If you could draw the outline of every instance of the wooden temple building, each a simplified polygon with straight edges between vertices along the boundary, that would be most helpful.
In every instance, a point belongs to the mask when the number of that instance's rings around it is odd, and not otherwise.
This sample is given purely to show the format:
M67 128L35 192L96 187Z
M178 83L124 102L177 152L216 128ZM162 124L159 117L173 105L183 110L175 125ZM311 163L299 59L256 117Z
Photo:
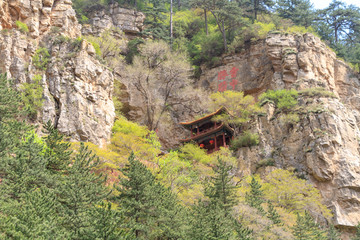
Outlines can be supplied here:
M233 135L233 129L226 124L220 122L216 122L212 120L214 116L222 114L227 109L223 107L214 112L208 115L199 119L189 122L185 122L179 123L190 131L191 136L188 138L180 141L185 143L192 141L197 143L200 147L206 149L208 153L211 153L218 150L221 146L225 147L229 146L231 140Z

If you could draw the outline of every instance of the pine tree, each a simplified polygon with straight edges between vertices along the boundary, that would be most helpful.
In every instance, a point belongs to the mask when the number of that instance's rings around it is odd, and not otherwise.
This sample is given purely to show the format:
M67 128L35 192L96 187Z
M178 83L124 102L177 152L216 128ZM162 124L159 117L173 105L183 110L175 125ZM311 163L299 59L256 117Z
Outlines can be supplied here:
M24 194L21 202L14 200L7 201L6 206L2 206L2 211L7 215L0 220L0 232L4 232L7 239L69 239L69 234L59 223L60 219L57 214L58 206L58 202L54 193L54 191L46 188L39 188L41 189L36 189Z
M107 180L100 175L98 177L93 171L98 166L99 162L98 158L94 155L82 143L80 149L71 166L69 166L59 183L61 182L56 190L61 204L60 208L63 220L62 224L71 234L71 239L86 239L85 235L92 226L90 214L93 207L98 204L110 194L110 191L105 188L104 184Z
M246 198L246 201L250 206L255 208L259 210L260 213L264 214L265 211L264 210L261 205L264 202L263 197L263 190L261 190L262 186L260 184L253 175L250 184L250 192L246 193L245 200Z
M221 206L228 212L230 212L231 208L237 204L238 200L236 199L235 190L237 187L232 184L233 177L229 174L233 168L231 165L227 165L224 161L218 158L218 162L214 168L215 176L211 178L211 185L207 187L205 194L208 196L211 201L216 202L220 202Z
M12 82L8 79L6 75L0 73L0 159L7 154L12 152L12 149L20 143L22 138L26 132L30 131L33 127L28 126L23 122L18 121L24 116L24 112L21 109L21 96L17 91L13 89ZM1 170L0 175L1 177Z
M26 140L20 143L18 147L13 149L11 154L0 159L0 170L2 182L0 185L0 198L6 198L19 199L21 195L36 188L44 185L51 181L51 176L47 175L45 167L46 165L46 160L43 155L40 154L44 148L44 146L36 142L35 135L33 134L28 136Z
M72 152L70 149L70 143L63 141L63 136L53 127L49 120L44 126L45 131L43 133L48 134L43 138L47 146L45 150L45 156L48 160L46 168L52 171L58 171L63 170L69 165L70 157Z
M98 205L93 207L90 212L90 216L92 224L92 227L88 229L88 232L84 234L88 239L99 239L114 240L129 239L127 234L119 228L119 226L123 220L118 212L111 208L112 204L110 202L106 203L102 202Z
M129 231L137 239L168 239L166 238L174 239L179 238L182 234L182 210L175 196L169 189L165 188L159 183L156 182L155 178L149 170L140 161L136 160L133 152L128 159L129 163L121 170L124 176L120 178L120 183L114 187L121 193L114 199L121 207L121 211L125 219L123 227Z
M327 240L341 240L340 238L340 234L338 230L334 227L335 226L331 224L329 227L327 234Z
M295 237L296 240L324 240L326 239L324 231L322 231L307 211L306 210L303 217L299 214L297 214L297 219L296 223L292 228L292 232Z
M210 239L229 239L233 238L238 239L245 239L243 240L251 239L251 230L245 227L231 215L231 210L237 202L235 192L236 187L231 184L233 178L230 174L232 167L228 165L218 157L218 162L214 168L215 176L211 178L210 184L206 188L205 194L209 199L209 201L199 201L199 203L193 207L192 211L191 226L188 235L190 239L197 239L201 240Z
M360 240L360 224L359 222L356 228L356 233L353 239L351 240Z
M273 223L277 225L282 225L281 218L280 220L280 215L279 215L270 201L268 203L268 209L269 207L268 211L267 216L270 220L272 220Z

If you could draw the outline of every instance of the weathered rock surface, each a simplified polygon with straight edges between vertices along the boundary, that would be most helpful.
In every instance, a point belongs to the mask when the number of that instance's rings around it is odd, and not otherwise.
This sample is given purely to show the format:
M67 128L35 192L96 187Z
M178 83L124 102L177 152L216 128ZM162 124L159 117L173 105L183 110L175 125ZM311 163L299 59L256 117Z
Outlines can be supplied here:
M8 77L14 79L17 86L25 82L30 82L34 75L39 73L42 77L44 92L43 91L44 100L42 113L38 115L38 124L50 120L57 127L60 132L66 134L72 141L89 141L101 145L109 140L113 123L115 116L114 105L112 101L113 83L113 74L96 60L94 47L84 40L74 39L81 36L81 27L77 22L74 11L69 0L48 0L40 1L36 0L14 1L0 0L0 29L4 29L0 33L0 73L7 73ZM37 69L33 62L33 57L40 45L46 48L50 55L47 69ZM29 29L28 34L15 29L17 19L26 23Z
M259 41L245 49L241 53L224 57L222 66L204 71L199 84L212 91L217 91L219 83L226 81L228 90L233 89L257 96L268 89L294 88L298 90L320 87L332 92L338 98L331 98L322 96L306 97L301 97L299 103L303 110L299 112L300 122L292 124L281 122L281 113L275 113L271 105L267 105L267 117L258 117L251 127L253 131L259 133L261 141L259 146L240 149L238 153L241 172L246 173L255 172L257 164L260 160L268 159L275 162L275 166L283 168L293 167L302 175L308 178L320 191L329 207L333 210L335 223L339 227L346 228L356 226L360 220L360 149L359 142L360 136L359 127L360 121L359 102L360 78L344 63L336 58L335 54L319 39L311 34L297 35L271 34L265 40Z
M85 41L82 41L79 49L75 50L70 47L71 43L65 43L52 45L51 50L51 62L45 75L46 79L45 88L45 99L43 114L43 122L53 121L58 130L76 141L89 141L101 145L105 144L109 140L115 116L115 112L114 105L112 101L113 81L113 74L93 59L95 53L93 46Z
M89 10L89 24L84 25L81 32L85 35L98 35L107 30L113 28L121 29L126 35L130 38L143 30L143 23L145 19L145 15L141 12L129 9L122 8L118 6L118 2L113 4L110 4L108 8L101 6L96 6L90 9Z
M80 31L81 27L77 23L75 12L72 8L72 4L71 0L26 0L22 1L18 0L11 1L5 0L0 0L0 29L7 29L16 28L16 21L20 21L28 25L30 37L36 38L43 35L51 30L51 27L58 27L62 33L70 37L76 37L80 36Z

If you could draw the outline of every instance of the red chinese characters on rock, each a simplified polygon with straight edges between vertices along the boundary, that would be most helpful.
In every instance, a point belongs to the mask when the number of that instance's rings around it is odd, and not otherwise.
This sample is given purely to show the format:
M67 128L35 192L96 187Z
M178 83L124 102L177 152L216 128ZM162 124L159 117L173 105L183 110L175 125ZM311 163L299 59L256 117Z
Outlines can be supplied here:
M225 80L225 79L228 75L226 71L227 70L223 70L219 72L218 73L218 80Z
M218 81L222 80L224 81L219 82L218 86L218 90L219 92L223 92L227 90L228 84L227 80L226 82L226 77L229 76L229 75L226 70L221 70L223 71L218 72L218 78L217 76ZM231 81L229 84L232 88L232 90L235 90L235 86L238 84L238 80L235 79L239 70L238 68L234 67L229 71L231 77Z

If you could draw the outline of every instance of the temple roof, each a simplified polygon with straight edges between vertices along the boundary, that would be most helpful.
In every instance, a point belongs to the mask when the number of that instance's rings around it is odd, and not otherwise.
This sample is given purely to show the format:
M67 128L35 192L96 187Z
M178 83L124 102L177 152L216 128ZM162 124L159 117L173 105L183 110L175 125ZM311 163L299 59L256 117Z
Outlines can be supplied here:
M194 124L208 120L209 120L214 116L220 114L225 111L226 111L228 110L224 107L219 108L217 111L216 111L201 118L188 122L181 122L180 124L184 126L184 127L188 127Z
M234 130L226 124L222 123L222 124L215 128L211 129L208 131L202 133L198 135L185 139L179 140L182 142L188 142L192 140L196 140L207 136L215 133L221 131L219 130L225 129L229 131L231 133L233 133Z

